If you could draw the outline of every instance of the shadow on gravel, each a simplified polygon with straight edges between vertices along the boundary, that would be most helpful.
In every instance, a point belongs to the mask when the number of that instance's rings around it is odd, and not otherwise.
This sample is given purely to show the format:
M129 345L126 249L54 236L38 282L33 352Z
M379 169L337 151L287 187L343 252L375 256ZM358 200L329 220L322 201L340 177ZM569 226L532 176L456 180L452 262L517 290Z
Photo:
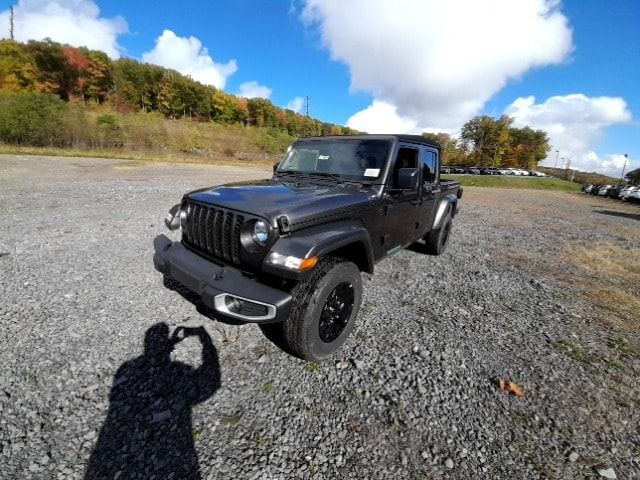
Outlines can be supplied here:
M213 321L224 323L230 325L247 325L247 323L240 320L224 317L216 314L215 310L207 306L202 300L200 296L172 279L164 277L163 282L164 287L178 293L185 299L195 306L197 311L202 315ZM293 356L298 356L288 346L284 337L283 326L280 322L275 324L259 324L259 328L267 340L286 353Z
M178 327L170 336L168 326L162 322L154 325L146 331L144 343L144 354L123 364L115 374L110 395L109 411L89 460L84 479L113 479L152 478L201 479L200 470L193 439L199 434L192 429L191 407L210 398L220 386L220 370L217 352L210 337L203 327L192 328ZM170 354L176 344L190 336L197 336L202 345L202 364L197 368L171 360Z
M406 250L425 255L428 255L427 247L424 241L423 240L419 240L419 241L413 243L406 247Z
M601 210L594 210L595 213L626 218L634 219L635 220L640 221L640 213L638 214L621 212L617 211Z

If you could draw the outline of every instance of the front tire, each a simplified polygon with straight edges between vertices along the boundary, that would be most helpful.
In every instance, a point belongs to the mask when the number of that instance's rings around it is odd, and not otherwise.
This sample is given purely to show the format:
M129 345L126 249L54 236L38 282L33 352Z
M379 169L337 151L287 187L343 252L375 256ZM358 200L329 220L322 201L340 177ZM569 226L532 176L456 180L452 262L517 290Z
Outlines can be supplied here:
M301 358L311 361L319 361L327 358L337 351L346 341L354 326L360 307L362 296L362 281L360 271L354 263L335 258L329 257L322 261L307 281L299 282L291 291L294 302L289 318L283 322L283 334L288 350Z

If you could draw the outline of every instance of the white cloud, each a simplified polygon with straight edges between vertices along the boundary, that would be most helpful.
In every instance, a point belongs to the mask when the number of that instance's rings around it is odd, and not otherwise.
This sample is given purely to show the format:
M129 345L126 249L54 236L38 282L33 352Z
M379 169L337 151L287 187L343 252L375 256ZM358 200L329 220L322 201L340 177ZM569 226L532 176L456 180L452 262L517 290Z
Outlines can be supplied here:
M317 25L324 45L330 52L332 59L343 63L350 69L352 91L370 92L376 100L363 114L372 121L372 126L379 126L379 117L371 113L379 112L381 103L396 107L396 116L422 128L455 129L478 112L483 105L511 79L519 77L533 68L559 63L566 59L572 48L571 31L566 17L560 12L558 0L495 0L488 2L473 0L399 0L395 2L364 0L307 0L302 16L306 25ZM358 121L361 129L372 130L367 124L360 124L359 116L349 122Z
M304 98L300 97L295 97L295 98L289 101L286 107L288 109L292 110L297 113L300 113L304 105Z
M75 46L83 46L93 49L102 50L114 59L119 57L122 49L117 42L117 37L128 31L127 22L120 16L109 19L100 17L100 9L93 0L20 0L14 9L15 15L15 25L14 34L16 40L21 41L51 39L58 42ZM0 13L0 37L9 39L9 9Z
M559 156L566 160L558 160L558 166L566 164L570 158L572 167L584 171L595 171L615 176L620 174L624 157L620 154L608 154L600 158L593 149L602 138L606 127L617 124L631 122L632 116L624 99L617 97L588 97L582 94L571 94L563 96L553 96L541 103L536 103L535 98L531 96L518 98L505 110L506 114L514 118L516 127L526 126L547 131L553 149L543 165L552 166L557 162L555 150L559 150Z
M238 95L242 97L249 98L262 98L269 99L272 92L272 89L262 85L260 85L255 81L248 81L250 82L245 82L240 85Z
M412 132L416 130L416 123L412 120L398 115L396 107L388 103L376 100L374 100L372 105L352 116L348 121L347 126L354 129L371 133L399 133Z
M235 60L231 60L224 64L215 63L207 50L198 38L192 36L188 37L178 37L172 30L164 30L161 36L157 38L155 48L143 54L142 58L144 62L151 63L174 69L204 84L210 85L223 89L229 76L237 71L237 64Z

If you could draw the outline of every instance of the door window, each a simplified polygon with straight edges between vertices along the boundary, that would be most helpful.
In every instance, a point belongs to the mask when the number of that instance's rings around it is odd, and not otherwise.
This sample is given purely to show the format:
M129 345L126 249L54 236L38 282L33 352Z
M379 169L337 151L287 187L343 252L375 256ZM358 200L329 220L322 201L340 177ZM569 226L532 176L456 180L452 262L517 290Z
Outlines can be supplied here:
M424 149L422 153L423 182L428 183L435 183L437 179L437 161L436 152L432 150Z
M414 148L404 147L399 147L392 175L392 188L397 189L399 188L399 184L398 180L399 176L399 170L402 168L418 168L418 150Z

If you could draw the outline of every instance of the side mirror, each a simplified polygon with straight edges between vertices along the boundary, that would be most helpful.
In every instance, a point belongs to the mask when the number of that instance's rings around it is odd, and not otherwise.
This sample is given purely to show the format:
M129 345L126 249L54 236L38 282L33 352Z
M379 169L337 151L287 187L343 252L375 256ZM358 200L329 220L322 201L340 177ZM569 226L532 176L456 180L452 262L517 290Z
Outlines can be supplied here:
M416 190L418 186L419 176L419 170L412 168L402 168L398 170L398 188L405 190Z
M181 221L181 217L180 213L181 205L177 204L172 207L167 215L165 219L165 225L170 231L176 230L180 227Z
M279 164L280 163L275 163L273 166L273 174L275 174L278 168Z

